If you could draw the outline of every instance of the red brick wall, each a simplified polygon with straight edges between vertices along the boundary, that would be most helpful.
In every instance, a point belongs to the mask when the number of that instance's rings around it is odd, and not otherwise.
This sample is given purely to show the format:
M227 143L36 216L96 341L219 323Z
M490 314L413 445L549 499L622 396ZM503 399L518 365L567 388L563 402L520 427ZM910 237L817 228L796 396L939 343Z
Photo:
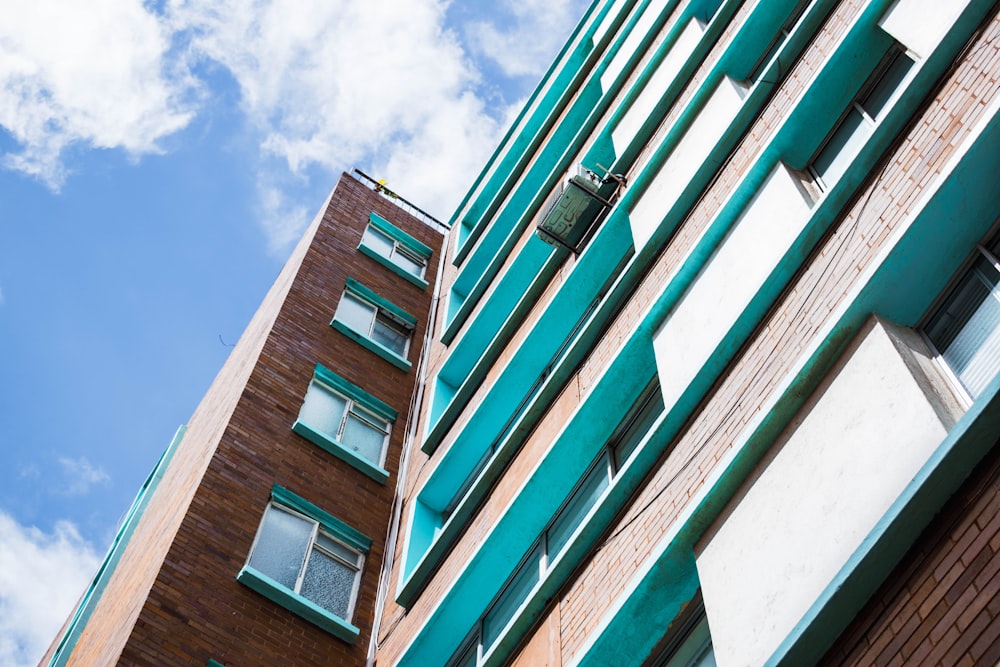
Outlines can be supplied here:
M1000 446L996 446L979 465L962 487L945 506L822 661L821 665L901 665L916 664L960 666L993 665L1000 663L1000 499Z
M346 174L340 181L310 245L282 279L291 285L269 297L228 364L236 378L224 372L216 389L229 403L220 411L218 397L210 392L194 417L178 453L114 578L140 578L142 585L110 588L101 603L108 610L132 606L134 627L111 610L96 614L74 656L76 664L203 665L211 657L227 665L300 665L365 664L391 504L418 361L434 287L434 277L442 240L440 234ZM274 483L285 486L373 539L365 564L352 622L362 630L353 646L335 638L238 583L235 578L246 558ZM322 364L395 408L400 416L393 425L385 467L391 478L384 486L291 431L316 362ZM401 370L329 327L349 275L415 316L419 322L408 354L414 369ZM378 213L434 249L429 265L427 290L418 287L356 250L371 211Z

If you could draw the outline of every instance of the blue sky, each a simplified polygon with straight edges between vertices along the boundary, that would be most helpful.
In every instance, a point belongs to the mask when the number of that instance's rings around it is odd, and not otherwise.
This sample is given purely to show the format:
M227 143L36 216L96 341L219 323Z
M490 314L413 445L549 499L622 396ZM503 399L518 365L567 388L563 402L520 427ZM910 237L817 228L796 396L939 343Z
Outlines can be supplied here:
M135 0L39 0L5 8L0 40L0 443L0 664L34 665L83 590L140 485L179 425L188 419L301 233L342 171L359 166L426 210L446 219L588 4L585 0L527 0L484 3L473 0L239 0L146 2Z

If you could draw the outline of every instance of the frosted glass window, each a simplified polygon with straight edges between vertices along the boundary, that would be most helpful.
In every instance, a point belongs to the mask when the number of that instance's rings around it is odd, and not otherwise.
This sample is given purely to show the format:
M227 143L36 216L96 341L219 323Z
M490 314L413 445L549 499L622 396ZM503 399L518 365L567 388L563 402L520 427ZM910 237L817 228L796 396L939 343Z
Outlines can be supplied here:
M389 425L387 421L366 410L351 399L336 392L322 383L315 380L310 383L298 419L314 430L328 437L347 449L377 465L382 465L389 432Z
M270 505L264 518L250 561L251 566L288 588L294 588L312 537L314 523L304 518Z
M398 266L409 273L419 278L423 277L427 261L388 235L369 224L364 233L362 243L370 249Z
M377 342L401 357L405 357L411 333L410 328L382 309L349 292L345 292L335 314L335 319L347 325L359 333Z
M306 397L299 415L299 419L318 431L331 436L336 439L341 429L341 425L349 400L316 382L312 382L308 387Z
M330 535L326 534L316 521L271 503L265 512L248 564L291 591L306 598L344 620L350 620L360 578L362 555Z
M990 250L980 249L972 266L962 277L925 328L926 334L945 362L973 398L978 397L1000 369L1000 267L995 255L1000 248L999 240Z
M336 319L365 335L369 335L377 310L374 306L347 292L343 296L336 312Z

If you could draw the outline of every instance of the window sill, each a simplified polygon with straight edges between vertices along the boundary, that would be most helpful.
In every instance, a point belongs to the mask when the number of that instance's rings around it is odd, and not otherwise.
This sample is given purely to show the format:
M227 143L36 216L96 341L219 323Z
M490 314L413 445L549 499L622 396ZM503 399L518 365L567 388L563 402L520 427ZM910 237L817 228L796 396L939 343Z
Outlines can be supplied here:
M300 421L296 420L292 427L293 431L334 456L342 460L356 468L381 484L385 484L389 477L389 472L349 449L342 443Z
M345 642L352 644L356 641L360 633L358 628L305 598L292 592L269 577L251 567L244 567L237 576L237 581L320 628Z
M381 357L403 371L409 371L412 365L409 361L391 350L362 334L358 332L349 326L335 319L331 323L332 327L358 343L372 352Z
M428 288L428 282L417 276L405 270L363 243L358 248L361 253L371 258L401 277L423 289Z

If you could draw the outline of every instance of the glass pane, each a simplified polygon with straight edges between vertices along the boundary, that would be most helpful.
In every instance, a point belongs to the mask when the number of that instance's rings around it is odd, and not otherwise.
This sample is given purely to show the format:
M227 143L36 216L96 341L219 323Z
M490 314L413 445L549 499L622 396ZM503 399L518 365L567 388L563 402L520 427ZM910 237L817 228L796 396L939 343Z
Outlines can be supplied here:
M372 331L371 338L401 356L404 356L406 351L406 345L409 335L409 331L401 325L385 317L379 317L376 321Z
M992 264L981 256L950 296L947 302L931 321L927 329L928 336L950 367L973 397L978 396L1000 368L1000 290L997 286L1000 281L1000 274Z
M350 600L358 570L346 565L317 549L312 550L300 594L343 619L349 620Z
M472 641L463 646L464 650L450 660L446 667L476 667L478 654L478 636L475 641Z
M540 547L536 546L530 555L517 571L505 590L500 595L483 619L483 648L484 652L492 645L539 580L539 560L541 553Z
M380 231L370 226L364 232L363 240L364 244L381 255L387 258L391 256L394 244L392 239Z
M844 172L872 131L872 126L865 121L860 112L853 108L844 119L821 151L813 161L812 166L821 181L821 185L827 188L831 187Z
M338 541L323 533L319 533L315 544L334 555L338 556L346 562L355 566L359 566L360 556L361 555Z
M646 400L645 404L641 408L641 412L628 427L624 434L613 444L616 460L616 470L620 470L650 429L663 410L662 394L658 384L652 388L652 395L642 396L639 400Z
M294 589L311 537L314 524L310 521L282 510L272 505L268 507L249 565L290 589Z
M869 116L876 120L880 119L891 100L914 63L904 53L897 53L892 62L885 70L876 83L868 93L861 105Z
M361 300L349 293L345 293L342 298L336 313L336 319L346 324L364 335L369 335L372 323L375 313L375 308L369 304Z
M309 386L304 402L299 415L299 419L314 429L336 439L346 406L346 399L331 391L320 384L313 382Z
M417 277L422 277L424 266L423 262L411 256L407 253L397 248L397 250L392 259L402 268Z
M610 476L607 456L603 455L597 464L588 474L583 482L572 495L570 500L559 513L557 517L547 532L547 559L550 564L559 555L573 533L610 484Z
M384 431L376 428L352 413L348 415L342 439L343 444L366 459L380 465L385 436Z

